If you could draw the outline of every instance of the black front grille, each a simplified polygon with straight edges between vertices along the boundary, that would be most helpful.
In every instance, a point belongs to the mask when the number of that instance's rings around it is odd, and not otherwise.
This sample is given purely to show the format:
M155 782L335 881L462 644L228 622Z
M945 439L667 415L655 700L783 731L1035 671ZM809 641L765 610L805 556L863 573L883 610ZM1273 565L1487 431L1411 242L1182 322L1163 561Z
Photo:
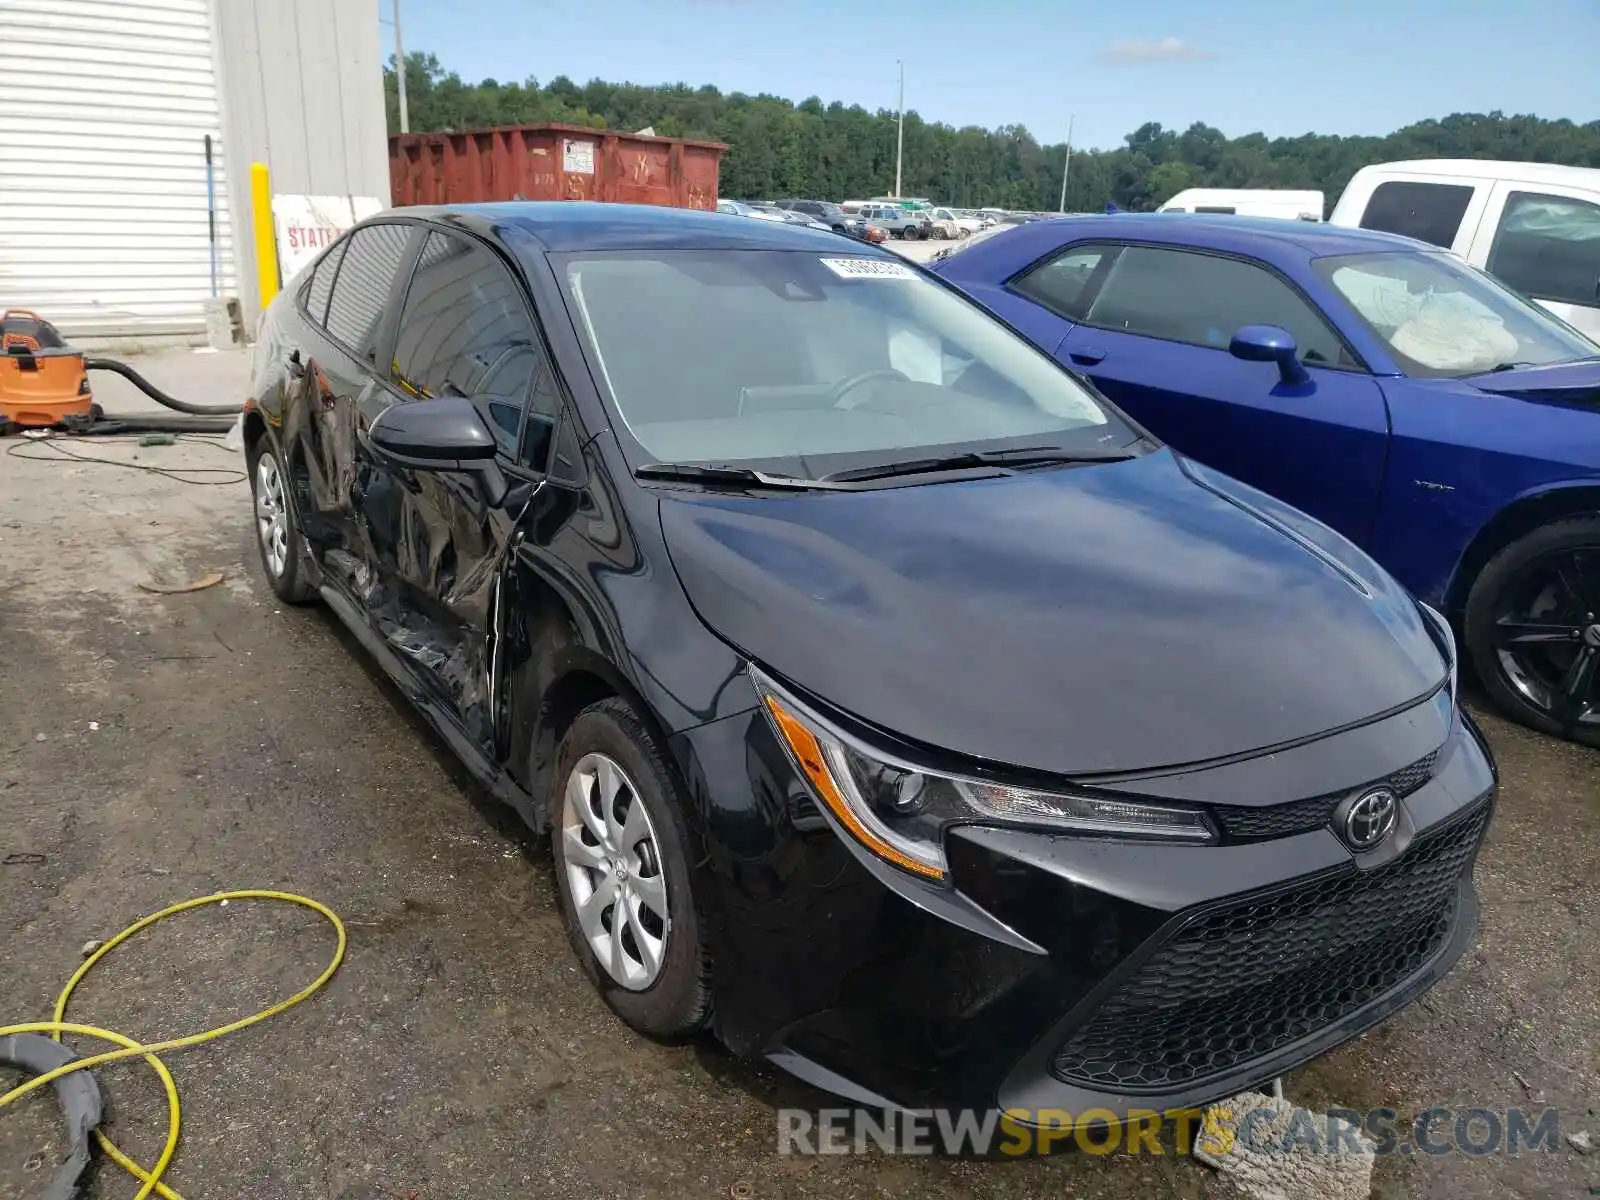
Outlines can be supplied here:
M1227 837L1234 841L1258 841L1297 834L1327 826L1337 805L1355 789L1348 789L1337 793L1263 807L1231 806L1215 806L1212 810ZM1431 778L1438 756L1436 751L1367 786L1387 788L1402 798L1417 790Z
M1444 946L1455 923L1458 882L1482 834L1488 807L1416 842L1401 858L1369 872L1348 871L1200 914L1172 934L1070 1037L1053 1059L1052 1071L1065 1081L1117 1092L1166 1091L1230 1071L1324 1028L1384 994L1432 960Z

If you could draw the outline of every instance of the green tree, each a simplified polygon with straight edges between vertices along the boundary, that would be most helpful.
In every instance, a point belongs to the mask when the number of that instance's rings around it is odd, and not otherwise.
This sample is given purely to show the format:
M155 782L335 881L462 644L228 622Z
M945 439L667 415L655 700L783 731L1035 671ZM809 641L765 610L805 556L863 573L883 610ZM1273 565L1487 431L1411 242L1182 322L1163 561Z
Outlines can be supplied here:
M721 170L721 190L726 196L757 199L793 195L841 200L887 194L895 184L896 114L809 96L799 103L772 95L723 94L717 87L674 83L650 86L593 79L581 86L563 74L542 85L531 77L519 83L467 82L428 52L412 52L405 61L410 125L414 131L457 131L492 125L558 121L629 132L652 126L659 134L723 141L730 147ZM1367 163L1417 157L1520 159L1600 168L1600 121L1584 123L1494 112L1453 114L1419 122L1382 137L1306 134L1273 140L1257 132L1230 139L1207 123L1195 122L1181 133L1147 121L1113 149L1073 151L1066 209L1098 211L1110 200L1125 208L1151 209L1187 187L1287 187L1320 189L1331 206L1353 173ZM987 205L1053 211L1059 203L1065 145L1041 145L1024 125L956 128L906 112L903 191L970 208ZM399 125L393 60L384 71L389 129Z

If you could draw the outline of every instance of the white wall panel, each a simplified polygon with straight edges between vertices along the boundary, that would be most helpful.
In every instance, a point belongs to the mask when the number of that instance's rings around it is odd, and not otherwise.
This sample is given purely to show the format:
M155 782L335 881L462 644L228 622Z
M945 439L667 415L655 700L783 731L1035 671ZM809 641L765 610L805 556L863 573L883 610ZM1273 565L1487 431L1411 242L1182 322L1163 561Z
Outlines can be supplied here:
M0 201L0 306L34 307L71 337L195 335L204 331L203 304L213 293L204 138L213 137L217 245L217 293L235 292L233 242L210 0L0 0Z

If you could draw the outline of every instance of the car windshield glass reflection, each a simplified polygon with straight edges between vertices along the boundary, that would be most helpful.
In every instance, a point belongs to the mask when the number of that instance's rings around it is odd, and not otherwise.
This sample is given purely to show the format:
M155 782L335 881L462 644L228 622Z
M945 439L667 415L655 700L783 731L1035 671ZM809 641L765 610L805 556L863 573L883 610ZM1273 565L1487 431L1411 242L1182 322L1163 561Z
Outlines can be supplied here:
M571 304L623 422L651 458L666 462L761 463L789 474L815 477L838 468L911 457L906 451L934 447L986 447L1022 437L1089 452L1132 442L1133 432L1047 357L964 300L903 264L887 259L788 251L617 252L565 256L560 266Z
M1600 347L1518 294L1448 254L1375 253L1324 257L1315 261L1316 270L1338 290L1365 323L1386 342L1404 371L1415 377L1457 377L1481 373L1509 365L1538 365L1582 359L1600 353Z

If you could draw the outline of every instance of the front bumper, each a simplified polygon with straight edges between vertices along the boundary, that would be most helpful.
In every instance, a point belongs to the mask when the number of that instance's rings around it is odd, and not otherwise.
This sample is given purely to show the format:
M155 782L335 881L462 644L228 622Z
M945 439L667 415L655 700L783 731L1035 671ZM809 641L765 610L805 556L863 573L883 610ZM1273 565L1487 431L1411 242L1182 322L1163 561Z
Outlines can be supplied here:
M1250 763L1125 786L1172 799L1258 798L1251 789L1340 762L1339 787L1384 779L1423 749L1431 754L1431 776L1402 798L1402 825L1387 845L1358 857L1326 826L1281 836L1204 846L1098 839L976 826L952 830L947 845L954 888L925 884L867 856L835 833L807 797L759 712L714 723L676 739L705 839L718 1034L737 1052L761 1056L853 1102L886 1107L1130 1112L1194 1107L1263 1082L1346 1040L1408 1004L1447 972L1471 941L1477 916L1470 872L1494 805L1493 763L1477 731L1440 701L1348 734Z

